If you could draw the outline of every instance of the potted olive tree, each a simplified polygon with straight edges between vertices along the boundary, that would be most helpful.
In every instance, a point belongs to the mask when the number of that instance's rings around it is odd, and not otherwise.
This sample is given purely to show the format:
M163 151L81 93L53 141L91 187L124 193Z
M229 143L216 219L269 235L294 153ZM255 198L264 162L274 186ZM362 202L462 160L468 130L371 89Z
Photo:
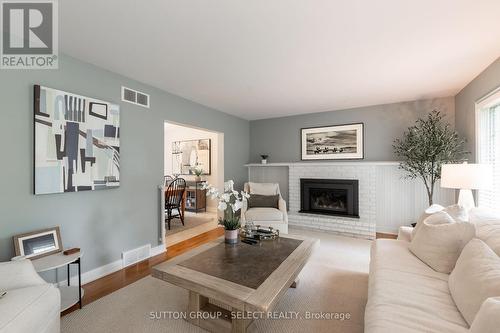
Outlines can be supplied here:
M395 154L401 160L399 168L406 171L406 177L412 179L420 178L424 183L427 193L429 206L433 204L434 187L436 182L441 176L441 168L442 164L457 163L464 161L468 152L464 150L464 141L452 127L450 124L443 121L443 116L438 110L434 110L428 114L426 118L416 120L416 124L408 128L400 139L395 140L393 146Z
M237 243L238 239L238 233L240 226L240 217L238 214L244 202L249 196L246 192L242 191L240 193L234 189L234 182L230 180L224 184L224 190L221 194L216 188L209 184L204 185L204 189L206 189L209 196L213 199L218 199L218 210L223 212L223 217L219 219L219 225L222 225L225 229L225 242L231 244Z

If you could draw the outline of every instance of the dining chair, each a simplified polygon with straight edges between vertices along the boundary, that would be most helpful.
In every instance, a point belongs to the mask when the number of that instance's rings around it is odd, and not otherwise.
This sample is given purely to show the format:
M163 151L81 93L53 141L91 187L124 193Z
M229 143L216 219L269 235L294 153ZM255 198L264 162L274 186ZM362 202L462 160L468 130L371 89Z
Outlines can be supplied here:
M185 179L181 178L176 178L169 183L167 188L165 192L165 212L167 221L168 229L169 231L171 228L171 220L178 217L181 221L182 225L184 225L184 213L182 209L182 202L184 194L186 187L186 183ZM177 213L174 212L177 211Z
M175 178L169 175L165 175L164 178L164 187L168 187L168 186L174 179Z

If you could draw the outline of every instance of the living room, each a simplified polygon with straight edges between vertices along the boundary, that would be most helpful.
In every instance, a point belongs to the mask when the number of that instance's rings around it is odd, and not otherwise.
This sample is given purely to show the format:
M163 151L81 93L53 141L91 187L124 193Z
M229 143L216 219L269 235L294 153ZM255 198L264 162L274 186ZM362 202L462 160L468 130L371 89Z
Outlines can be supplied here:
M491 0L346 2L275 1L203 3L188 1L142 3L134 0L82 1L1 1L0 103L5 119L0 125L3 158L0 203L0 332L463 332L497 332L500 301L500 175L497 170L500 99L500 2Z

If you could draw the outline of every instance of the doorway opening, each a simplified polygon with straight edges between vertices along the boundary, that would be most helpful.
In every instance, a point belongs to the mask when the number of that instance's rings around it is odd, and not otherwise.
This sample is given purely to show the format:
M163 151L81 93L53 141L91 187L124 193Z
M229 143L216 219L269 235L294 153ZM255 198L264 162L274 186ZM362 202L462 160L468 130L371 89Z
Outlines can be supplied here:
M184 225L179 217L170 217L170 229L168 223L168 213L165 213L164 223L162 223L162 234L168 247L213 229L217 228L217 202L208 197L202 187L205 182L222 189L224 182L224 134L222 133L168 121L164 125L164 151L165 199L173 195L168 190L171 180L180 178L185 180L185 187L179 208L183 217ZM183 184L183 181L178 181Z

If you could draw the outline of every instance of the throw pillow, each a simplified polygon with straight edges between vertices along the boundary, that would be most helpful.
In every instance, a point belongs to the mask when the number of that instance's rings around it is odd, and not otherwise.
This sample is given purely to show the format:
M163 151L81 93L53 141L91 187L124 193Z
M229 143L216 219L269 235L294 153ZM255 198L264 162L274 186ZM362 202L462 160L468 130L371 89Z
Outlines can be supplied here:
M432 204L434 205L429 206L421 215L418 219L414 228L413 229L411 238L413 238L416 234L418 230L421 226L423 221L428 217L433 214L438 212L444 210L443 206L436 204Z
M448 213L441 211L430 216L422 222L420 229L411 242L409 246L410 251L421 260L436 271L449 274L452 271L463 248L475 235L475 230L474 225L466 222L456 222Z
M460 312L467 322L472 325L475 317L484 301L490 297L495 297L500 296L500 257L494 252L481 240L475 238L468 243L463 250L456 264L455 268L450 275L448 283L451 295Z
M500 212L482 208L473 208L469 213L470 222L476 225L476 237L480 239L486 243L496 254L500 256Z
M420 217L412 233L412 239L416 235L423 221L428 217L438 212L443 211L449 214L454 220L462 222L468 222L468 216L467 211L464 207L457 205L451 205L446 207L436 204L434 204L427 208L424 212Z
M470 328L470 333L495 333L499 331L500 325L500 297L492 297L483 302L479 310L479 311L474 319Z
M251 194L249 198L247 199L248 201L248 208L274 208L278 209L279 195L265 195Z
M454 220L461 222L467 222L469 221L468 212L466 208L457 204L456 204L445 207L443 210L444 211L450 215Z

